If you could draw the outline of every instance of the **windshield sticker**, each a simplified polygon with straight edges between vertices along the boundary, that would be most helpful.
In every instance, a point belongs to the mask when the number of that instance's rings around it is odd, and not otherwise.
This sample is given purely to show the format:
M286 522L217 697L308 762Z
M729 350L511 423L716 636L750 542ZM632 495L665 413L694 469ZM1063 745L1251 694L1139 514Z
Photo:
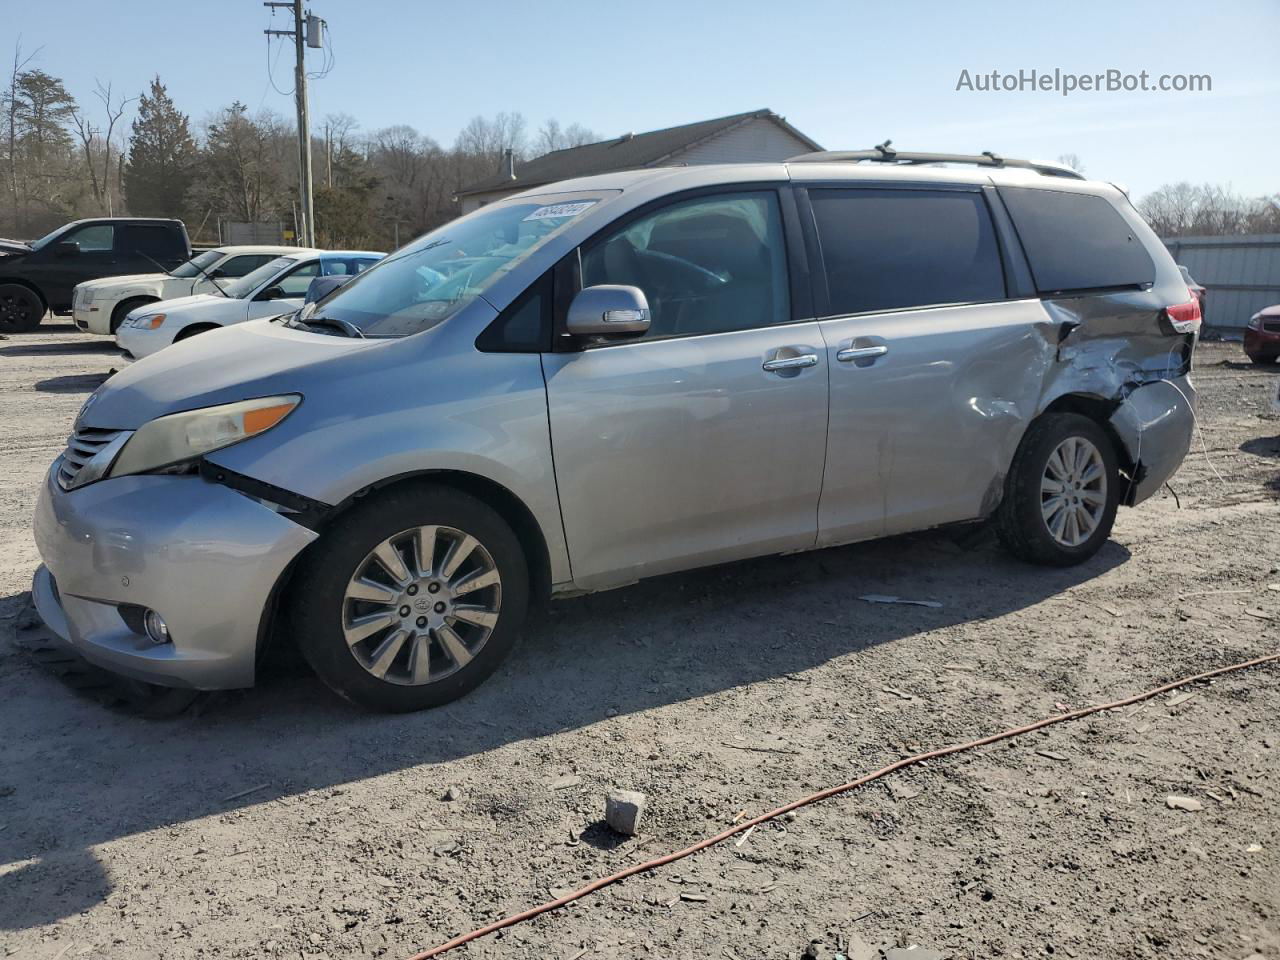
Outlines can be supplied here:
M565 218L577 216L598 201L592 200L578 202L562 203L544 206L538 208L524 218L523 221L529 221Z

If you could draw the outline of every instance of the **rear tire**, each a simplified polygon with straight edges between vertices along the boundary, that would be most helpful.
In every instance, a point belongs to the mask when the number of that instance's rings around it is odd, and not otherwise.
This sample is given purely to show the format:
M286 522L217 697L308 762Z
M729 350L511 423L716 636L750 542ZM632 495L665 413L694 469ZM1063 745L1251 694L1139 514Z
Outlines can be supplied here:
M18 284L2 284L0 288L0 333L18 333L29 332L39 326L46 311L46 307L41 297L28 287Z
M1012 554L1028 562L1056 566L1071 566L1091 558L1109 537L1119 502L1120 480L1116 455L1111 439L1097 422L1075 413L1044 414L1031 424L1019 445L1006 480L1004 499L997 511L995 528L1001 542Z
M412 711L445 704L468 693L494 671L516 644L528 606L528 568L520 541L498 513L478 499L448 487L423 483L401 486L357 506L336 520L304 559L294 578L289 602L299 650L323 682L340 695L365 708L390 712Z

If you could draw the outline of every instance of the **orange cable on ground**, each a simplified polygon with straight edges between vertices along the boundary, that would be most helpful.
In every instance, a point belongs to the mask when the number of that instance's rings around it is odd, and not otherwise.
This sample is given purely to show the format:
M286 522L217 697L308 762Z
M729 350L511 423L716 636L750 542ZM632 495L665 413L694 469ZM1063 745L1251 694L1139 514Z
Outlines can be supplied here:
M1078 719L1098 712L1120 708L1149 699L1181 686L1267 663L1280 661L1279 652L1180 679L1124 699L1068 712L962 744L949 746L903 759L856 780L820 791L745 821L680 850L634 865L593 881L563 896L458 936L444 943L413 955L407 960L428 960L479 938L560 908L614 883L677 861L788 812L863 786L896 771L929 760L969 750L1035 731L1057 723Z

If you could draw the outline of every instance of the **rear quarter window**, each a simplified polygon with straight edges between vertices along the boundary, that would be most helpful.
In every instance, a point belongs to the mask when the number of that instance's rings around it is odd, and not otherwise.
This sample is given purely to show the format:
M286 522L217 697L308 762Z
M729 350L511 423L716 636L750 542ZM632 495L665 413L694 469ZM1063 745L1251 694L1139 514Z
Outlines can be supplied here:
M998 190L1005 203L1025 251L1038 291L1042 294L1108 288L1139 287L1152 284L1155 279L1155 265L1139 238L1122 215L1103 197L1079 193L1020 187L1002 187Z

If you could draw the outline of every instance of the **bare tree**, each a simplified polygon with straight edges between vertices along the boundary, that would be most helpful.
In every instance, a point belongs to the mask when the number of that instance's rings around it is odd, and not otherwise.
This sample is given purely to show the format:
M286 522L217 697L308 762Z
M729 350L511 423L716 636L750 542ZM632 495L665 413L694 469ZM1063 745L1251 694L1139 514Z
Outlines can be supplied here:
M94 124L83 110L77 108L71 118L83 148L84 159L90 178L90 184L94 198L100 209L112 214L110 182L114 130L129 105L139 97L122 98L117 102L114 97L111 83L104 85L96 80L95 96L102 102L106 119L105 128Z
M506 150L510 148L518 159L526 153L526 119L518 112L503 112L498 113L491 118L476 116L471 119L459 134L455 146L455 151L473 156L490 164L496 170Z
M534 140L533 149L534 155L541 155L559 150L597 142L603 139L599 134L575 122L564 129L556 118L549 118L539 130Z
M1072 152L1062 154L1057 157L1057 162L1081 174L1085 173L1085 166L1080 157L1076 154Z
M1137 208L1159 236L1166 237L1201 235L1231 235L1271 231L1280 227L1280 213L1270 198L1245 198L1223 185L1205 184L1197 185L1185 182L1162 186L1139 200Z

